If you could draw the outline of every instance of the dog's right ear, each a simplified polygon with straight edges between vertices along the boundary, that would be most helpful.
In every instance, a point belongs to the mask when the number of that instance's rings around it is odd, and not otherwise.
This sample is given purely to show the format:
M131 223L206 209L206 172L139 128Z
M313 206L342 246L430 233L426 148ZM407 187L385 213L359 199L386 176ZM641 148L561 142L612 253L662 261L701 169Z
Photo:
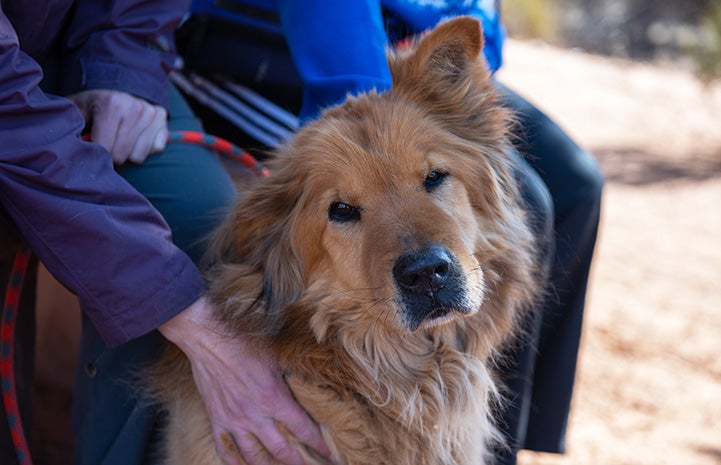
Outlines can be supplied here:
M263 275L263 284L262 297L266 307L271 311L294 301L302 294L305 284L305 270L303 266L302 250L294 244L295 237L294 230L299 203L303 194L302 175L277 166L270 176L257 184L235 204L226 224L219 229L219 234L224 242L231 245L226 252L231 261L251 267Z
M252 186L242 186L235 202L222 223L212 234L203 265L211 299L215 302L219 319L239 333L258 336L274 336L286 322L282 308L300 298L304 288L304 271L297 247L293 247L291 235L296 207L302 193L297 179L288 178L285 170L280 169Z

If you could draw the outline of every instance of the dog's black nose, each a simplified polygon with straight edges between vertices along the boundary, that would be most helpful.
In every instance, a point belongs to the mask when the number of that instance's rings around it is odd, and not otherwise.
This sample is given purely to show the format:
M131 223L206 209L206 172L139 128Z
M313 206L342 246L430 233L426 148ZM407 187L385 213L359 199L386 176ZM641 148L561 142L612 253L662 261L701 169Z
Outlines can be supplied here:
M444 287L449 279L453 263L451 253L444 247L434 244L420 251L400 257L396 262L393 269L393 275L396 282L404 291L419 295L432 295Z

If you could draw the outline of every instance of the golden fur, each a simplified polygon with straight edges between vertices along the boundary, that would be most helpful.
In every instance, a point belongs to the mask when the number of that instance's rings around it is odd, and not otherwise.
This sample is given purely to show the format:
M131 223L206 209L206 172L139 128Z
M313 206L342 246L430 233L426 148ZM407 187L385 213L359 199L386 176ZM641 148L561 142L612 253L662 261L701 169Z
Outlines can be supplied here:
M488 406L497 391L489 367L496 350L512 331L520 310L534 298L536 265L533 245L506 150L509 116L498 104L486 68L480 57L483 39L477 20L461 17L440 25L407 50L388 53L394 83L391 92L353 97L303 128L269 163L271 175L243 192L216 238L216 256L207 276L222 322L235 333L250 338L281 367L295 397L320 425L338 463L357 465L489 464L486 449L496 435ZM166 449L169 465L218 465L210 427L187 362L176 350L158 366L164 376L158 387L170 412ZM419 283L411 268L428 260L442 260L443 268L422 275L430 281L444 275L442 285Z

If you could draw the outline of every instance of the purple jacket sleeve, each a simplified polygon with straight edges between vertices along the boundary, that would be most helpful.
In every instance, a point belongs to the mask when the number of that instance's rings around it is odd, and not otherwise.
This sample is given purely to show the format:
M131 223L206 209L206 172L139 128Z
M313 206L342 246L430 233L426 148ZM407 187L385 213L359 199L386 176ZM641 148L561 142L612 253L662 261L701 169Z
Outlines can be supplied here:
M87 89L110 89L123 91L168 108L167 95L168 72L172 69L175 53L173 33L183 15L189 8L189 1L179 0L118 0L111 2L92 0L77 0L75 6L74 13L64 38L66 50L62 62L60 92L65 95Z
M172 244L168 227L150 204L114 171L109 154L97 145L80 141L79 134L85 122L69 100L46 95L37 86L42 74L39 66L20 50L15 32L0 6L0 201L36 253L56 278L78 295L85 311L108 344L115 345L139 336L157 327L193 302L204 292L205 286L200 274L187 256Z

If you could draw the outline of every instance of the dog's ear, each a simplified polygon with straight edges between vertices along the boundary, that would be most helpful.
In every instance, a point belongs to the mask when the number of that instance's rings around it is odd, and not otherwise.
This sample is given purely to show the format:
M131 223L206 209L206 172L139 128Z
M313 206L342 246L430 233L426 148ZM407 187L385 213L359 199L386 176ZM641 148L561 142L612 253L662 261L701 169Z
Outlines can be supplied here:
M423 107L426 112L445 124L446 128L463 138L490 147L497 146L499 141L504 140L510 128L511 114L497 103L497 96L486 61L482 56L483 36L480 22L472 17L461 16L442 23L422 36L408 49L389 53L388 58L393 80L392 93Z
M478 20L467 16L461 16L439 24L436 28L422 35L409 51L403 51L391 55L390 62L395 87L407 90L426 89L428 83L444 83L446 93L449 86L455 86L463 82L468 73L482 73L486 78L485 66L482 60L483 38L481 26Z
M298 246L297 241L304 235L298 233L299 204L303 195L303 173L294 173L290 170L277 167L268 178L260 182L240 198L220 232L231 246L226 252L231 261L253 267L264 276L263 283L262 298L269 311L288 304L300 297L305 285L305 270L303 265L307 260L302 255L307 247Z

